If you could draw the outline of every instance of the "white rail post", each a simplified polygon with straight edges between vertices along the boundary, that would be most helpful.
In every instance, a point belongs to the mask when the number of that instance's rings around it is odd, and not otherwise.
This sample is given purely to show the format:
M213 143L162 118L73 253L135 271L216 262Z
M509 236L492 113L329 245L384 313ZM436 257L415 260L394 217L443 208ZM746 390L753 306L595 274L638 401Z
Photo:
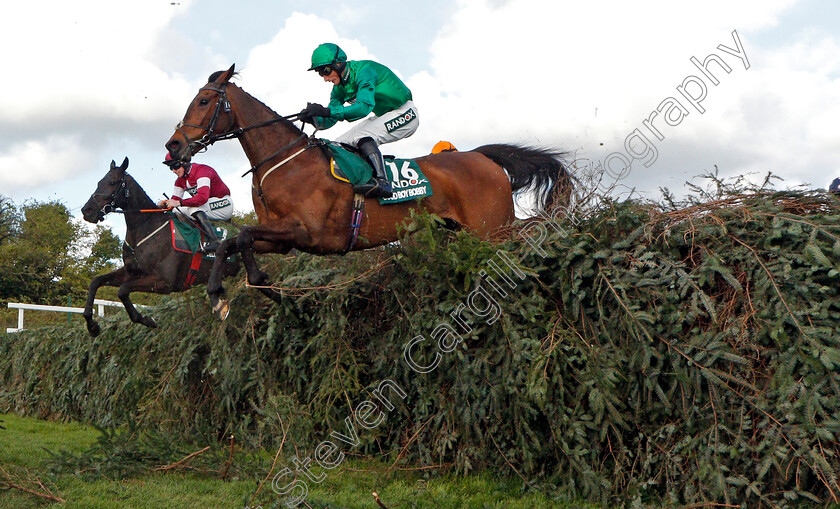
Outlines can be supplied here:
M33 310L59 312L82 314L86 308L76 307L69 307L42 305L33 304L15 303L7 303L9 309L18 309L18 329L10 328L5 329L7 333L12 333L17 332L23 329L24 315L24 310L28 309ZM100 317L104 316L104 306L111 306L120 307L124 305L120 302L95 299L94 304L98 306L98 313ZM137 307L144 308L148 306L138 305Z

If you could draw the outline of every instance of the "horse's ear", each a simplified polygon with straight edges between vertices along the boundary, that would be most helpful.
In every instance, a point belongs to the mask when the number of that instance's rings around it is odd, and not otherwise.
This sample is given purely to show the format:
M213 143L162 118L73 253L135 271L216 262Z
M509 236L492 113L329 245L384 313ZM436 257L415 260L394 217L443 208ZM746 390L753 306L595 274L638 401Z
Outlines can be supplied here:
M227 83L231 78L234 74L235 62L229 69L221 74L217 80L217 82L219 85Z
M113 170L115 169L116 165L115 166L115 162L116 161L112 160L110 165L110 169Z
M127 156L126 156L120 167L121 170L124 171L128 168L129 160Z

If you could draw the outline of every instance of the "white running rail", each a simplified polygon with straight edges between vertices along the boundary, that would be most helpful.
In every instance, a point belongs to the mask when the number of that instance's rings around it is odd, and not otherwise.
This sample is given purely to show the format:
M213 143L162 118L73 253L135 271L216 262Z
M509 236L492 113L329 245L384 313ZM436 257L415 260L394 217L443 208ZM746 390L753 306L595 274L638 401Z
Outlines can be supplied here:
M18 309L18 324L17 328L7 328L6 333L14 333L24 329L24 310L29 310L48 311L70 313L78 313L80 314L84 312L84 308L55 306L19 303L9 303L8 304L8 309ZM93 303L97 306L99 317L104 316L104 306L124 306L121 302L96 299Z

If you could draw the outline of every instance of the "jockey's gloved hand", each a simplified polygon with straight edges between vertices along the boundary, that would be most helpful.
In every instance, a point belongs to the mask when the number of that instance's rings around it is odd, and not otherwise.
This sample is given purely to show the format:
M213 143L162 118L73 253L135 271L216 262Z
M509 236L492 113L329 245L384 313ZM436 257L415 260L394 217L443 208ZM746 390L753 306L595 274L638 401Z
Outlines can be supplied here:
M312 123L313 117L329 117L331 114L329 108L328 108L316 103L307 103L307 106L298 114L299 118L303 121Z

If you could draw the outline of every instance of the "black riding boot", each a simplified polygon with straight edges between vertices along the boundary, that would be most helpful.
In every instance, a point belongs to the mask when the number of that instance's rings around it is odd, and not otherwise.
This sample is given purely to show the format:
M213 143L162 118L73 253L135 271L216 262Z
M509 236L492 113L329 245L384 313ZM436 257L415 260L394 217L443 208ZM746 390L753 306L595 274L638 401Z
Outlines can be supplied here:
M364 138L359 142L358 147L363 155L369 160L374 171L373 182L360 186L366 197L377 198L387 198L393 195L392 188L389 181L386 176L383 157L375 141L370 138Z
M214 253L220 244L219 239L214 228L205 212L201 211L197 211L191 215L198 223L199 227L204 234L205 238L204 244L200 251L207 253Z

